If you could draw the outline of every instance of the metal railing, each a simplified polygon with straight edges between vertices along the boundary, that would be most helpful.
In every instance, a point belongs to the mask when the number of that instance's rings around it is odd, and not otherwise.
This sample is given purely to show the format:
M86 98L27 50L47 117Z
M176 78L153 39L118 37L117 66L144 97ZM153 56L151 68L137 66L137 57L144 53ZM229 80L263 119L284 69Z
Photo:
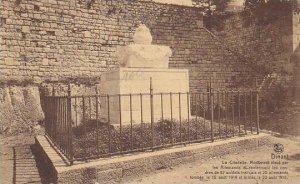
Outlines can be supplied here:
M54 96L48 96L44 97L44 101L45 105L44 104L45 124L45 132L47 137L61 152L70 162L71 166L73 163L73 153L72 130L73 132L71 113L71 90L69 84L68 89L68 96L62 96L58 97Z
M259 133L259 94L257 90L213 90L210 86L206 92L191 93L187 92L154 93L152 89L149 93L104 95L72 96L70 85L67 96L45 96L45 123L46 135L55 146L67 159L71 165L76 161L113 156L136 152L151 150L178 145L183 145L198 142L209 141L247 134L248 133Z

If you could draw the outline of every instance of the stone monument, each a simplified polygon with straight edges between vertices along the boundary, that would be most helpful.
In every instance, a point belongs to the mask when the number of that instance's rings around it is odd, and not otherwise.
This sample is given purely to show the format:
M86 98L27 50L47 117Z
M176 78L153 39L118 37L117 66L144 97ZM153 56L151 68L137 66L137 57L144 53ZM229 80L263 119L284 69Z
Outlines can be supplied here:
M122 121L122 124L127 124L131 122L136 123L151 123L150 86L153 95L152 118L155 122L161 119L171 119L171 113L173 119L179 120L180 117L182 120L187 119L189 111L189 99L187 93L189 90L189 75L187 69L168 69L169 59L173 53L168 46L152 45L152 37L150 31L146 26L142 24L136 30L133 39L134 43L129 45L117 48L116 54L120 67L114 70L105 72L101 77L101 84L100 93L103 95L110 95L109 100L109 119L111 124L118 124ZM101 97L101 118L108 120L108 98Z

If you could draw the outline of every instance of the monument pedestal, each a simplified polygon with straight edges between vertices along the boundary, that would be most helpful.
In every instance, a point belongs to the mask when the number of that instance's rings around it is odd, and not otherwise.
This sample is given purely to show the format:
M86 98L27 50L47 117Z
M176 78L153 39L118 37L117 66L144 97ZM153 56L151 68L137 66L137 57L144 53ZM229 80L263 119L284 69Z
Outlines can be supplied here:
M101 87L100 91L101 95L105 95L109 94L109 104L110 124L119 124L121 120L122 124L128 124L132 121L134 124L138 124L142 122L147 123L151 123L151 111L150 88L150 78L152 79L153 99L153 120L156 122L161 119L171 119L171 115L174 120L183 120L187 119L189 110L189 97L186 92L189 92L189 75L187 69L149 68L119 68L112 71L105 72L101 77ZM101 116L104 120L108 120L108 98L101 98Z
M111 124L127 124L132 123L136 124L145 123L156 122L162 119L184 120L188 118L189 110L189 77L188 70L184 69L169 69L169 59L172 54L171 47L159 45L151 45L152 39L150 31L146 26L142 24L137 28L133 37L134 43L118 48L116 53L117 59L120 65L120 68L104 73L101 77L101 84L100 93L107 96L101 98L101 118L105 121L109 120Z

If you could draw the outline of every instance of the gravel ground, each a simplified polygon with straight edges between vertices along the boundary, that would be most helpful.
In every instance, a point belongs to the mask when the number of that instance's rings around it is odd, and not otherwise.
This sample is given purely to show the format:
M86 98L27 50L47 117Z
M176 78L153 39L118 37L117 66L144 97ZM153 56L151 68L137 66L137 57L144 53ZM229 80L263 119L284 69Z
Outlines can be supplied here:
M284 144L284 151L282 155L288 154L288 158L280 159L271 159L271 154L274 153L273 147L264 146L254 150L252 150L237 154L232 154L203 161L198 161L193 163L187 164L172 168L159 170L152 174L131 180L123 181L123 183L143 183L147 184L160 183L196 183L201 183L214 184L218 183L227 184L258 184L262 183L267 184L296 184L300 183L300 138L282 137L274 137L273 142ZM0 181L1 184L22 183L50 183L52 178L47 178L47 171L43 167L39 165L35 156L34 147L34 137L31 135L19 135L6 137L0 136L1 140L0 147L1 162ZM214 171L213 167L217 166L220 167L224 161L244 161L248 162L253 161L287 161L288 173L288 179L269 179L269 177L274 175L266 175L267 179L258 178L254 179L217 179L207 178L207 176L214 176L210 174L205 174L206 171Z
M300 139L283 138L274 137L273 142L276 143L281 143L284 147L284 152L280 154L284 155L288 154L288 158L280 159L271 159L271 153L274 153L273 147L263 146L257 149L244 152L243 153L226 155L217 158L213 158L209 160L201 161L180 166L175 168L160 170L155 173L136 179L129 181L123 182L133 184L137 183L150 184L157 184L161 183L170 184L176 184L189 183L194 184L198 183L213 184L260 184L260 183L267 184L300 184ZM229 163L233 161L245 161L249 163L251 161L280 161L282 165L284 161L289 162L285 165L289 168L287 170L288 174L287 179L272 179L269 177L274 176L279 177L279 174L266 174L267 179L259 178L258 179L258 175L250 174L247 175L243 174L242 177L247 176L251 177L255 175L256 179L212 179L213 174L205 174L206 171L215 171L212 167L219 167L226 161ZM285 169L280 169L277 171L285 171ZM259 169L255 171L264 171ZM234 169L237 171L241 171L242 170ZM231 174L227 177L235 175ZM212 178L207 178L208 175ZM234 163L232 166L236 166ZM222 175L219 174L217 177Z

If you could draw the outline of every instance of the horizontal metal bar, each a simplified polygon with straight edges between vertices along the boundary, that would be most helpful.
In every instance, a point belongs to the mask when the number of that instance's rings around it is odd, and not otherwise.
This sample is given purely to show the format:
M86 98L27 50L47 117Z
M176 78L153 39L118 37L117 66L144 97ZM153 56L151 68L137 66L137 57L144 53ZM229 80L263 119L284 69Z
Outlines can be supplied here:
M45 98L78 98L87 97L85 98L92 97L100 97L105 98L108 96L113 97L124 96L128 96L129 98L130 94L132 96L149 95L150 96L152 94L148 93L129 93L125 94L114 94L108 95L110 94L92 95L77 95L69 96L65 95L53 96L45 96ZM216 90L209 92L172 92L171 93L175 95L182 94L196 95L199 94L217 94L221 92L233 93L237 93L250 92L250 91L255 92L259 92L258 90L252 89L250 90ZM170 92L166 93L153 93L152 95L158 96L159 95L170 95Z
M126 151L123 151L121 155L120 152L117 151L112 153L101 154L98 156L91 156L84 158L82 157L78 158L74 158L74 161L84 161L87 159L98 159L99 157L99 156L103 158L108 158L114 156L124 156L124 154L136 153L141 152L146 152L164 148L168 148L178 146L185 146L190 143L196 143L211 142L211 138L207 138L205 139L201 139L197 140L187 141L170 144L163 144L165 145L151 147L151 146L143 148L130 150ZM243 136L246 134L242 133L241 134L237 134L233 137L239 136ZM221 139L216 137L215 140L221 140ZM227 136L226 138L230 138L234 136ZM222 138L223 139L225 140L225 138Z

